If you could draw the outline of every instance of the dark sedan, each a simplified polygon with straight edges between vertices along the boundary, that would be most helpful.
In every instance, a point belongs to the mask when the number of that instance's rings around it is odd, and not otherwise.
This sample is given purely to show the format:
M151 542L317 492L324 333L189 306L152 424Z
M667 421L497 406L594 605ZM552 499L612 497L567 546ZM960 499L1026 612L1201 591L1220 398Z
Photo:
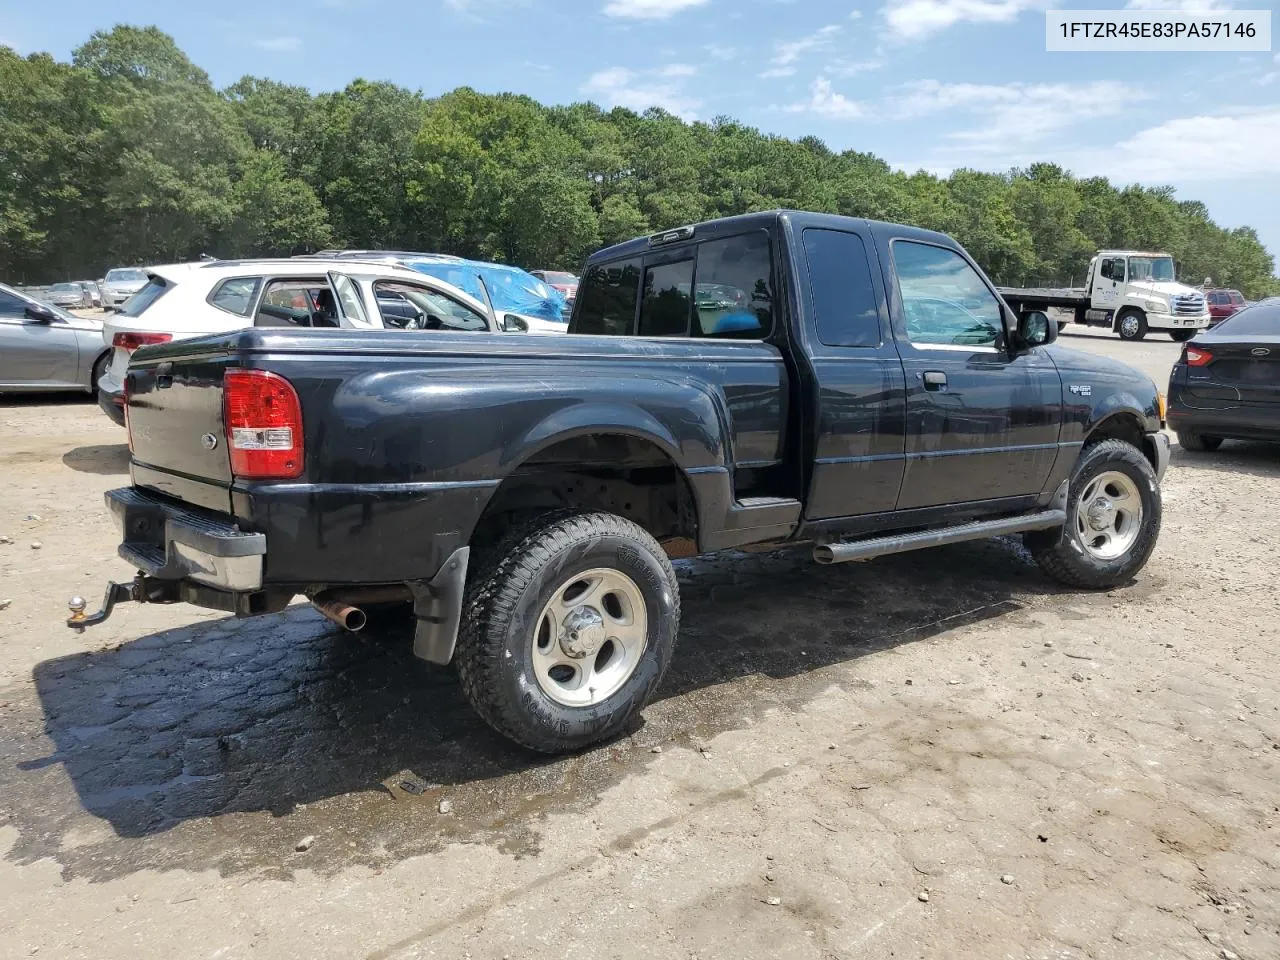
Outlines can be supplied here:
M1167 418L1184 449L1196 451L1213 451L1226 439L1280 440L1280 299L1271 299L1245 308L1187 343L1171 374Z

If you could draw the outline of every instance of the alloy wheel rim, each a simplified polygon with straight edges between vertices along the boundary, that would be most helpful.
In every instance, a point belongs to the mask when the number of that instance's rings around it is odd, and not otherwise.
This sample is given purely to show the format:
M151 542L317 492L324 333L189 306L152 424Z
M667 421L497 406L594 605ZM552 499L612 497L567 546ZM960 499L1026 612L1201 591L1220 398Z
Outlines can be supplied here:
M576 574L562 582L554 591L537 618L531 639L533 671L540 690L556 702L569 707L592 707L614 694L634 673L647 645L647 608L641 591L630 577L612 568L597 568Z
M1092 479L1077 502L1075 521L1076 531L1081 544L1090 555L1099 560L1114 560L1128 552L1136 542L1140 534L1143 515L1142 501L1136 482L1126 474L1116 471L1107 471Z

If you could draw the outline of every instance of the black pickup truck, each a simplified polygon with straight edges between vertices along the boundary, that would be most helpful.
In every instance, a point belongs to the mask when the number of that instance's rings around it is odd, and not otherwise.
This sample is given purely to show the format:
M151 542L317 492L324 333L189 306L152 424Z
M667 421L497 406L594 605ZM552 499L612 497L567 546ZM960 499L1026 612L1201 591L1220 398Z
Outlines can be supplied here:
M119 554L141 571L133 582L110 586L101 612L73 602L73 627L100 621L116 601L188 602L245 616L278 611L300 593L345 628L360 628L367 607L400 602L416 617L414 651L432 663L454 662L468 698L495 729L531 749L550 752L578 748L616 733L654 692L673 653L681 606L670 558L747 546L806 544L818 562L832 563L1017 532L1048 575L1077 588L1104 588L1126 583L1146 563L1162 519L1159 480L1169 459L1161 398L1150 379L1125 365L1051 345L1057 330L1041 312L1015 315L960 246L946 236L908 227L803 212L775 211L697 224L607 248L588 259L567 337L526 337L481 333L254 329L138 350L127 376L132 485L106 494L124 533Z

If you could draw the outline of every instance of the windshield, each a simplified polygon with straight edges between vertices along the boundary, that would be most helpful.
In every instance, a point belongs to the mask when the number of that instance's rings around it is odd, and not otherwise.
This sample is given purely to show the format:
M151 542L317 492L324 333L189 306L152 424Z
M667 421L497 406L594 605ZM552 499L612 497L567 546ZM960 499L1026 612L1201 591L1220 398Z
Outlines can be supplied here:
M568 272L552 271L544 271L542 275L544 279L547 283L568 285L576 285L579 281L578 277Z
M1280 301L1266 302L1245 308L1220 323L1215 329L1215 334L1229 333L1237 337L1280 336Z
M137 282L142 283L147 281L147 276L143 270L135 268L119 268L108 271L105 277L106 283L122 283Z
M80 292L77 285L69 283L58 283L53 285L50 289L51 293L63 293L65 292L76 293Z
M139 316L169 289L169 285L161 276L152 276L144 287L125 301L119 311L122 316L133 317Z
M1130 257L1128 261L1129 269L1129 281L1175 281L1175 276L1173 257Z

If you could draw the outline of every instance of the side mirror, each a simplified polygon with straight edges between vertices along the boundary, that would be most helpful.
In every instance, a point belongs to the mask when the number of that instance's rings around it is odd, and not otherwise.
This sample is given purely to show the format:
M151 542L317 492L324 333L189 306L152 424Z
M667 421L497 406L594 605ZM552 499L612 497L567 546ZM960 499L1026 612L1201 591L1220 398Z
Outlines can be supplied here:
M25 316L29 319L41 323L52 323L58 319L57 313L49 307L43 304L37 303L28 303L25 308Z
M1058 325L1056 321L1050 319L1044 311L1032 310L1021 313L1018 322L1018 335L1023 345L1029 348L1048 344L1053 342L1057 339L1058 331Z
M505 314L502 321L501 328L505 332L515 332L528 333L528 325L526 321L520 317L513 314Z

